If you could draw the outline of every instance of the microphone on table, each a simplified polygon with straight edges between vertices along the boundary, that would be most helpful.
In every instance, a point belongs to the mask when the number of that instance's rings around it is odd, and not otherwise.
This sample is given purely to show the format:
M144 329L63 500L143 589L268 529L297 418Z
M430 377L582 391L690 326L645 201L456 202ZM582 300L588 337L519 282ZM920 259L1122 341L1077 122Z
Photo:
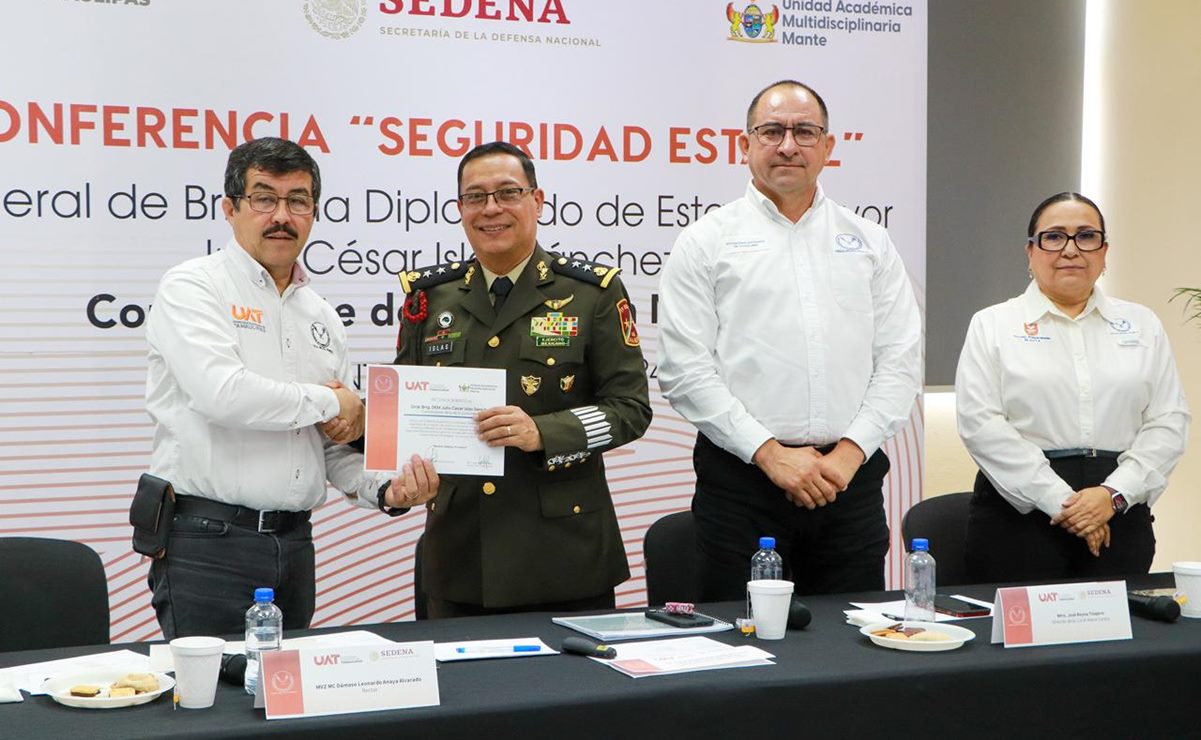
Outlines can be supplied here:
M807 606L795 598L793 598L790 603L789 612L787 622L787 629L802 630L811 622L812 616L811 612Z
M219 677L223 682L240 687L244 685L244 678L247 665L247 659L245 655L239 654L228 654L222 656L219 673Z
M1174 622L1181 616L1180 604L1169 596L1150 596L1128 592L1128 601L1131 612L1150 619L1168 622Z
M617 651L610 646L594 643L584 637L568 637L563 640L560 652L608 659L617 657Z

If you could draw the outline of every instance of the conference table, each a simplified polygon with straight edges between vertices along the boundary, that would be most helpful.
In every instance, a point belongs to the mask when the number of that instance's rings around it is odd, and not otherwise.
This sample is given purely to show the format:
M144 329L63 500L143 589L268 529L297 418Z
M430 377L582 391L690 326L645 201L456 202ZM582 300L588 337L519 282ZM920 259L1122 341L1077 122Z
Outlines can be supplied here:
M520 739L733 738L915 737L924 740L1033 737L1079 738L1201 738L1201 710L1194 704L1201 675L1201 619L1165 623L1132 616L1133 640L1007 649L990 643L991 618L957 621L978 635L959 649L943 652L903 652L875 646L843 619L849 601L883 601L900 597L895 592L805 597L814 617L810 626L779 641L753 641L776 656L775 665L719 670L633 679L581 656L566 655L444 663L437 666L441 706L423 708L268 721L240 688L219 683L215 706L205 710L174 710L168 696L134 708L89 711L59 705L46 696L26 696L24 703L0 704L0 738L106 739L295 737L299 738ZM554 649L575 632L551 623L549 614L536 613L376 625L365 628L393 641L451 641L538 636ZM0 654L0 668L124 647L148 653L148 644L65 648ZM698 605L697 610L732 621L745 607L734 602ZM993 587L965 586L941 590L992 600ZM708 636L736 646L750 639L733 630ZM1129 583L1131 587L1172 585L1170 574Z

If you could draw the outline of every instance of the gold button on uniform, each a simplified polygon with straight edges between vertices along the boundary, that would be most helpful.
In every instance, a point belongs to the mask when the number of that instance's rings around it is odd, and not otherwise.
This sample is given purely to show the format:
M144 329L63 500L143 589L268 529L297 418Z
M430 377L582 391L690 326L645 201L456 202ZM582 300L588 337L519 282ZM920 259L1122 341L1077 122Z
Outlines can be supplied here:
M549 366L553 366L557 363L556 362L554 357L549 357L545 363Z
M500 340L498 336L493 336L487 341L488 346L494 348L499 346Z
M574 507L573 505L573 513L578 514L581 512L581 508L579 505L575 505Z
M494 483L490 481L486 481L482 486L482 490L485 495L491 495L496 492L496 487Z
M432 511L436 510L436 502L430 502L429 507L430 511Z

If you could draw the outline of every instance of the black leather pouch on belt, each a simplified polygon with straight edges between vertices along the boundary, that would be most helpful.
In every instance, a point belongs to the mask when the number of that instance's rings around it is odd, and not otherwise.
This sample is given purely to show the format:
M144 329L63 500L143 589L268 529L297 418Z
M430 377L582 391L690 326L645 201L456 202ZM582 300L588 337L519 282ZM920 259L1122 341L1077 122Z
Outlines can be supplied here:
M129 520L134 530L132 541L133 549L137 552L158 559L165 556L175 505L174 492L170 482L149 474L142 474L130 507Z

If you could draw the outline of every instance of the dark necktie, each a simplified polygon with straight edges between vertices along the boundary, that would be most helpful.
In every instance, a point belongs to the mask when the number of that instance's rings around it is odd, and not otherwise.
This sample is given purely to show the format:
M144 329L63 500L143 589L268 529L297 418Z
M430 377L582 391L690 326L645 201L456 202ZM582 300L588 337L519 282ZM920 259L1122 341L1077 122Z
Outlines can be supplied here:
M513 282L510 278L502 276L495 279L490 287L490 291L494 294L494 312L498 315L513 286Z

